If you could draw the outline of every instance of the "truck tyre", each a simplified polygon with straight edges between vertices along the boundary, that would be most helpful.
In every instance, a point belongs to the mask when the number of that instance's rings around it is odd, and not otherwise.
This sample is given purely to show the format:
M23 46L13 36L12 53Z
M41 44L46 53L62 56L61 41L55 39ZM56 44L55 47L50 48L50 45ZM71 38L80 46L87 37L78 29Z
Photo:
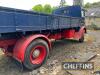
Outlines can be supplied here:
M38 39L34 40L34 41L30 43L25 52L25 54L24 58L25 56L23 64L26 69L31 70L35 69L39 67L47 60L49 53L49 47L46 41L45 41L41 39Z
M82 35L82 36L79 40L80 43L83 43L84 41L84 35Z

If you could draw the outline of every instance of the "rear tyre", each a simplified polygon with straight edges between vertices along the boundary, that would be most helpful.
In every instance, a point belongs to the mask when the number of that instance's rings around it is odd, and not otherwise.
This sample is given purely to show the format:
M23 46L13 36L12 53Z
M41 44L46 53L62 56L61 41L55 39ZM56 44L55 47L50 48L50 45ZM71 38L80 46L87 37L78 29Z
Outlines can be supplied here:
M80 43L83 43L84 41L84 35L82 35L82 36L79 40Z
M31 70L35 69L39 67L47 60L49 53L49 47L46 41L45 41L41 39L37 39L32 42L30 44L27 48L25 52L25 56L23 64L26 69Z

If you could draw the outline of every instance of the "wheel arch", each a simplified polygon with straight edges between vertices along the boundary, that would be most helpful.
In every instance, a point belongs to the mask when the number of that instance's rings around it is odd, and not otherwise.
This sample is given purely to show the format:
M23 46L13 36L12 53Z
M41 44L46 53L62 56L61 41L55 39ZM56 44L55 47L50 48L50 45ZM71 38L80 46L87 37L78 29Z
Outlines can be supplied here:
M44 36L46 35L38 34L34 34L36 35L33 35L19 39L16 44L13 51L13 57L20 62L23 62L24 60L24 56L26 48L28 47L31 42L37 39L42 39L46 41L49 47L50 50L51 48L51 43L48 38L49 37Z
M87 30L84 26L85 33L87 33Z
M51 49L51 43L48 38L44 37L40 36L42 37L38 37L33 40L39 39L43 39L42 40L46 41L50 49Z
M78 40L82 37L84 33L87 33L86 28L87 27L84 26L80 27L80 28L78 32L75 32L74 38Z

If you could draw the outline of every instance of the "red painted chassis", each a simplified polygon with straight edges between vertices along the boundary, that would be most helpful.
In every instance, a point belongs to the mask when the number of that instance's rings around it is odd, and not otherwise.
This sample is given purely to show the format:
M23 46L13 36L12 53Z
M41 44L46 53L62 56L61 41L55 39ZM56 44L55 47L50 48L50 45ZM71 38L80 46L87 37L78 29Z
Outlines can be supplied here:
M79 40L84 34L85 32L86 34L86 29L83 25L83 28L82 26L78 32L75 31L75 29L65 30L63 32L54 34L49 34L45 35L41 34L34 34L36 35L33 34L29 36L25 37L23 36L22 38L18 39L0 40L0 47L3 48L4 53L9 56L11 56L21 62L25 61L24 60L24 57L25 51L29 44L33 41L37 39L42 39L48 43L49 48L51 48L51 41L50 43L49 39L53 39L58 40L62 38L69 39L75 39ZM13 46L13 48L11 49L13 49L10 53L9 50L9 46Z

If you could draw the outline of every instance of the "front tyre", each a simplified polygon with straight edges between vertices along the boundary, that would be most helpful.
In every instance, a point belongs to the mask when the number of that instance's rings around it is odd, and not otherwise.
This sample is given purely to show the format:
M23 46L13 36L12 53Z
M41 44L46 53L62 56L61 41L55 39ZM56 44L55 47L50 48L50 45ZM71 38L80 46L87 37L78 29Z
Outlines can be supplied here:
M84 41L84 35L82 35L82 36L79 40L80 43L83 43Z
M25 56L23 64L25 68L29 69L27 70L32 70L37 68L41 66L46 60L48 58L49 52L49 47L46 41L45 41L41 39L37 39L32 42L30 44L27 48L25 52Z

